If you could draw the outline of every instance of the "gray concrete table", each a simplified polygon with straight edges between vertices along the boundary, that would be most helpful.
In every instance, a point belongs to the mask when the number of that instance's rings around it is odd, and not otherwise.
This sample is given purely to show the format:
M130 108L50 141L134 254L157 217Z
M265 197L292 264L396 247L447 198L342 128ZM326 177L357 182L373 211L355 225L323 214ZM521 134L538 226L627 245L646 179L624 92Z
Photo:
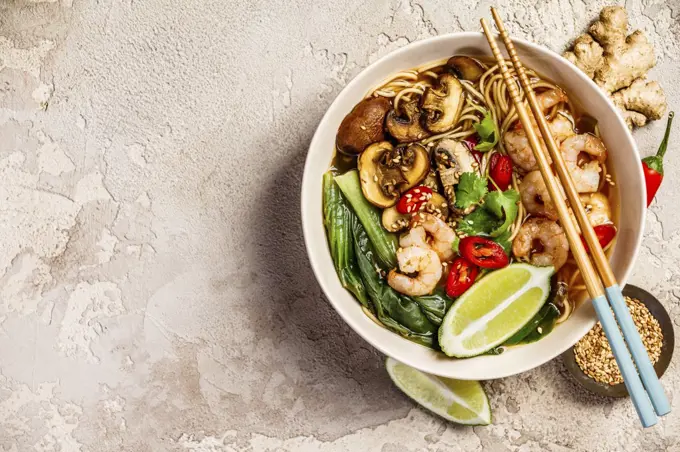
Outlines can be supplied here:
M392 386L383 368L383 357L350 330L324 299L309 267L301 236L298 193L306 148L323 113L340 89L367 64L407 43L441 33L478 29L478 17L488 14L488 2L467 1L289 2L138 0L4 0L0 6L0 451L453 451L680 450L680 372L675 362L664 379L676 410L653 429L642 431L628 401L603 400L585 393L572 383L559 359L523 375L487 383L494 415L493 426L470 428L449 424L420 409ZM668 157L666 181L647 221L646 237L632 282L655 292L677 320L680 316L680 219L680 127L676 127ZM510 31L559 51L597 15L604 1L521 1L503 7ZM680 109L680 3L628 0L633 25L645 30L657 49L659 63L652 76L661 81L673 106ZM660 121L634 134L644 155L654 151L665 127Z

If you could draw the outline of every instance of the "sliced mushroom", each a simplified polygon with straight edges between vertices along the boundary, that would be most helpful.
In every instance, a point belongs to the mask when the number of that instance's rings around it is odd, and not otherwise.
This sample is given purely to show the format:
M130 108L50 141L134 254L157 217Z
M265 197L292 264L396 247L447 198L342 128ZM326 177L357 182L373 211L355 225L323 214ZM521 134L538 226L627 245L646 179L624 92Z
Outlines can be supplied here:
M421 107L424 114L424 125L431 133L441 133L449 131L453 128L459 117L463 106L463 101L464 89L458 79L452 74L444 74L439 77L437 85L427 89L423 97Z
M402 214L398 212L396 206L392 206L383 210L382 215L382 224L384 228L390 232L397 232L406 228L410 221L412 214Z
M395 204L399 198L399 192L396 186L407 182L396 165L386 166L383 163L386 154L393 152L393 147L389 142L383 141L368 146L360 156L358 160L358 166L362 190L367 200L378 207L386 208Z
M403 192L415 186L425 179L430 169L429 155L426 149L422 146L413 142L407 146L402 145L398 147L399 152L401 156L401 160L400 167L407 181L406 185L400 187L400 191Z
M385 124L389 134L401 143L406 143L416 141L430 136L430 133L422 127L420 120L422 114L418 106L418 100L399 103L399 111L394 109L387 114L386 120Z
M367 200L378 207L386 208L394 205L398 201L400 194L422 181L430 169L430 165L427 150L418 144L403 145L395 148L388 142L384 141L373 144L366 148L359 158L358 165L362 189Z
M473 82L477 82L485 72L484 66L480 62L473 58L466 56L454 56L447 61L446 66L452 69L453 71L459 79L466 80Z
M370 144L385 140L384 127L385 117L390 110L392 105L389 99L382 97L375 97L373 98L365 99L358 103L348 115L343 120L338 130L336 141L336 145L339 151L349 155L358 155Z
M439 190L439 182L437 176L437 174L435 170L431 168L430 170L423 181L422 180L422 185L424 185L436 192Z
M455 187L459 182L460 176L466 172L479 172L479 165L467 146L460 141L452 139L442 139L435 145L432 153L433 165L437 170L448 203L453 209L456 201L455 192ZM472 205L470 212L475 209ZM470 213L468 212L457 212L460 213Z

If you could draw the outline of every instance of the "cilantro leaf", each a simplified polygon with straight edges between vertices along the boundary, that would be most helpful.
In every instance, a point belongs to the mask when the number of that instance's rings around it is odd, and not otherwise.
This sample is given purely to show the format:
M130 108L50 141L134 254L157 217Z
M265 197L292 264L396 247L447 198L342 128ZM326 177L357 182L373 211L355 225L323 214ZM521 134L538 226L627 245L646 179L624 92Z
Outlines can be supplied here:
M498 191L491 192L485 197L484 208L492 212L498 219L504 219L504 222L495 230L488 233L492 237L498 237L506 231L514 221L518 213L518 204L520 196L518 192L511 189L504 192Z
M480 138L480 142L473 148L476 150L482 152L488 151L494 148L498 141L499 137L498 129L494 120L490 112L485 110L484 118L478 123L474 123L473 126Z
M504 192L496 191L488 193L484 199L484 203L472 212L464 217L459 221L457 229L468 235L485 235L494 238L497 242L508 241L510 234L510 227L517 217L518 211L519 193L514 190L508 190ZM507 251L506 245L502 244Z
M458 223L457 230L462 232L469 236L480 235L489 235L490 232L495 230L504 222L488 210L482 207L479 207L469 214L463 217Z
M510 255L512 247L512 242L510 239L512 233L510 229L508 229L503 233L494 239L495 242L502 246L506 254Z
M452 250L456 253L459 253L459 247L460 239L458 235L456 234L455 233L451 246Z
M455 192L456 197L455 206L460 209L465 209L472 205L479 204L488 191L486 178L483 178L475 172L465 172L461 176Z

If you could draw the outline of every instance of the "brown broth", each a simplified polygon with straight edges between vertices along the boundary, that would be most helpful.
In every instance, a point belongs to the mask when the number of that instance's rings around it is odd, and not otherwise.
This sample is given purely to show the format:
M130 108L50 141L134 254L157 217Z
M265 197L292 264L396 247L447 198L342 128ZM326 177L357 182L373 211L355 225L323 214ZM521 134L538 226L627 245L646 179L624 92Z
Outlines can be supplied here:
M358 157L347 156L336 150L335 150L330 169L339 174L343 174L353 169L357 169L357 161Z

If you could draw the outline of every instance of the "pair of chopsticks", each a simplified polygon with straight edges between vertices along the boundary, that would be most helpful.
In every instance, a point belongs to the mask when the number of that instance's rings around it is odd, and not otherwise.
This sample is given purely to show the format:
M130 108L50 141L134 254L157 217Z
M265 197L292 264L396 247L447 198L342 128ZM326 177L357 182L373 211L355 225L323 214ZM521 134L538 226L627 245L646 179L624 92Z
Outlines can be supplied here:
M549 193L557 208L561 224L566 233L570 248L580 270L600 322L608 340L636 410L643 426L648 427L657 423L657 415L662 416L670 412L670 405L635 326L618 284L603 250L586 214L573 181L538 103L535 94L514 46L495 8L491 8L492 15L511 60L519 81L553 162L560 181L556 179L535 132L516 82L506 66L504 59L486 20L480 19L483 29L525 131ZM559 186L560 182L571 206L590 251L595 267L591 261L569 214L568 207L560 192Z

